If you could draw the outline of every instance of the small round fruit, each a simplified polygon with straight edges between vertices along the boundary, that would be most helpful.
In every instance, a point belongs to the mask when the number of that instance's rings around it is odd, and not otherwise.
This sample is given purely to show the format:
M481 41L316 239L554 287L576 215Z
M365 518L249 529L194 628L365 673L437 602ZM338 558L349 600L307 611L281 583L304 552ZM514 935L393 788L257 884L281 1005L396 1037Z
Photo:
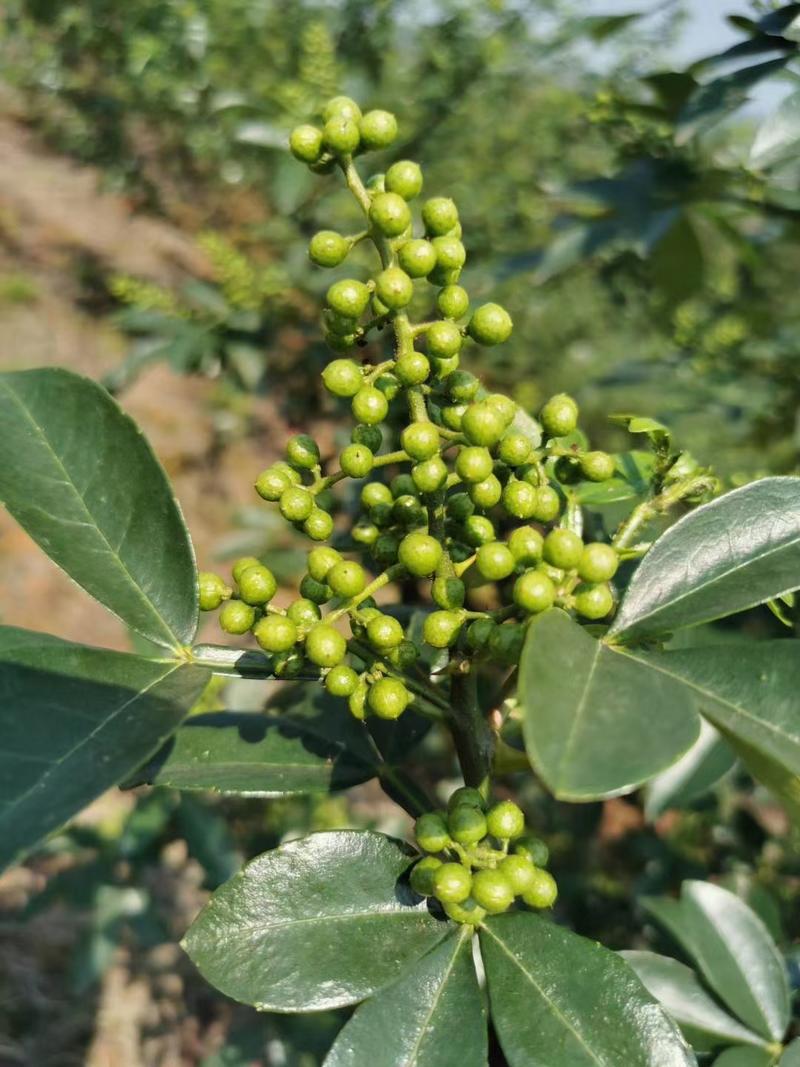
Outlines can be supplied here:
M473 898L469 897L464 902L443 902L443 909L450 919L463 925L479 926L488 913L475 902Z
M463 902L470 896L472 877L468 869L459 863L449 862L443 864L434 871L433 878L433 892L437 899L446 904Z
M558 889L554 878L548 871L537 869L533 883L522 896L522 900L531 907L538 909L544 909L551 908L556 902L558 895Z
M441 437L438 429L433 423L425 421L412 423L405 427L401 435L401 446L413 460L420 461L426 460L438 453L441 445Z
M260 563L246 569L241 575L238 582L241 599L250 605L259 606L268 603L277 592L277 580L270 570Z
M463 607L466 591L465 583L458 578L450 576L441 576L434 579L431 589L432 600L441 608L448 611L456 611Z
M513 430L506 433L500 442L497 450L498 458L509 466L516 467L527 463L533 451L533 445L529 437L523 433Z
M232 573L234 581L238 582L244 572L251 566L260 565L261 561L257 557L242 557L236 560L232 567Z
M490 808L486 816L487 826L490 834L501 840L508 840L518 838L524 833L525 825L525 819L522 810L514 803L510 801L503 801Z
M578 563L578 574L583 581L594 583L606 582L613 578L619 565L619 557L612 546L601 542L594 542L585 545Z
M358 595L363 591L367 583L367 576L360 564L351 560L342 560L331 567L326 576L326 581L335 595L340 598L349 599Z
M317 604L306 598L299 598L293 602L287 609L287 617L291 619L299 628L307 629L319 621L321 617L321 613Z
M490 914L499 914L506 911L513 902L515 894L512 885L501 871L497 870L486 869L477 871L473 876L471 895L477 904Z
M463 481L470 483L480 482L487 478L493 471L494 461L488 449L482 446L465 446L459 451L455 464L456 472Z
M457 319L463 317L469 309L469 297L467 291L459 285L450 285L442 288L438 294L436 303L438 312L448 319Z
M543 523L550 522L557 518L561 511L561 498L556 490L547 484L546 486L537 487L536 510L532 517L538 521Z
M408 640L404 640L397 646L388 652L387 657L392 665L399 669L404 671L414 666L419 657L419 649L414 643Z
M336 231L324 230L315 234L310 241L308 253L312 262L319 266L330 268L338 267L345 259L350 249L350 242Z
M545 574L535 570L528 570L515 581L512 595L515 604L524 611L533 614L541 613L551 607L555 601L556 589L550 578Z
M266 615L260 619L253 629L253 633L258 643L264 651L271 653L285 652L293 648L298 639L298 632L295 623L287 617L279 615Z
M491 634L489 641L489 650L491 655L496 658L498 662L508 665L518 663L525 635L524 626L508 623L501 625L497 625Z
M201 572L198 574L199 606L201 611L212 611L217 609L223 601L230 598L232 591L221 577L212 572Z
M474 548L494 541L496 537L496 532L493 524L487 517L478 515L471 515L464 522L463 532L465 541Z
M463 244L458 238L451 235L433 237L432 243L436 251L437 265L442 270L457 270L463 267L466 260L466 251Z
M581 472L586 479L595 482L603 482L612 478L615 472L615 462L613 457L607 453L600 451L592 451L581 455L579 463Z
M319 623L310 629L306 637L305 646L305 654L312 663L323 668L329 668L341 663L347 653L347 644L343 635L331 625L324 623Z
M489 581L499 581L509 576L513 571L516 565L516 561L512 553L505 543L494 541L479 547L476 554L476 566L480 574Z
M442 558L442 545L430 535L420 532L409 533L401 542L398 551L398 559L411 574L417 577L425 577L433 574Z
M368 509L383 504L391 504L393 499L391 491L388 486L381 482L369 482L363 488L361 492L361 503L364 508Z
M327 291L326 298L328 306L341 315L357 319L363 314L369 304L370 296L370 291L364 283L354 279L341 279L331 285Z
M423 494L431 494L436 492L444 486L448 477L448 469L443 459L437 455L427 460L421 461L412 468L411 473L416 488Z
M379 298L389 310L399 310L408 305L413 296L414 289L412 280L406 272L399 267L389 267L379 273L376 279L376 292Z
M362 116L361 110L355 100L345 95L338 95L331 98L325 103L322 114L323 120L327 122L330 118L338 117L358 122Z
M251 629L255 621L256 615L254 608L240 600L229 600L222 606L218 619L220 627L227 633L239 635L246 633Z
M372 684L368 689L367 702L371 711L380 718L388 720L395 720L403 713L411 699L410 695L404 684L399 679L384 677Z
M398 194L405 200L411 200L421 192L423 184L423 176L420 166L416 162L408 160L401 160L392 164L385 173L385 191Z
M614 607L614 598L610 587L605 583L598 584L580 584L575 591L574 607L576 612L584 618L595 621L605 618Z
M340 116L334 116L327 121L323 128L323 142L330 151L343 155L349 155L357 148L360 142L359 128L356 122L351 119Z
M423 204L421 212L424 225L428 233L434 235L442 235L446 234L457 226L459 219L457 208L452 199L441 197L427 199Z
M348 707L353 717L361 721L365 719L367 715L367 708L366 704L367 700L368 688L366 683L360 679L356 688L348 698Z
M260 473L255 483L256 492L265 500L272 502L278 501L284 491L290 487L290 482L285 472L271 466Z
M485 804L482 794L476 788L465 786L457 789L449 796L447 807L449 812L453 811L460 806L465 806L474 808L480 811L483 811Z
M377 452L383 441L383 434L379 427L370 425L356 424L351 432L351 441L355 444L363 445L373 452Z
M520 896L532 888L535 880L536 868L529 859L522 855L513 854L506 857L498 864L497 869L507 880L516 896Z
M493 508L500 501L502 494L502 485L497 477L493 474L482 481L469 486L468 491L470 497L477 507L486 510Z
M447 499L447 507L448 517L457 522L463 522L474 514L475 508L467 493L459 492Z
M340 662L332 667L325 678L325 685L328 692L332 695L340 697L350 697L356 690L359 683L359 676L354 669Z
M535 867L545 867L549 860L549 850L545 842L538 838L531 836L527 836L517 840L513 846L514 853L523 857L530 861Z
M427 813L420 816L415 822L415 837L419 846L423 851L431 853L439 853L448 847L451 842L447 823L444 817L438 813Z
M333 566L342 561L342 556L338 551L330 547L321 546L312 550L308 555L307 564L309 575L317 582L324 582Z
M435 857L430 855L422 858L415 864L411 871L409 880L412 890L421 896L433 896L433 876L436 870L442 865L442 861Z
M301 596L319 605L326 603L333 596L332 591L328 585L315 579L309 573L302 578L300 583L299 590Z
M360 388L353 398L351 407L354 417L360 422L370 425L376 425L384 421L388 412L388 400L382 391L373 386L365 385Z
M351 444L342 451L339 457L340 468L347 476L357 479L366 477L372 469L374 464L374 455L370 449L360 444Z
M459 327L453 322L449 320L438 320L431 325L426 333L427 346L429 355L439 359L448 359L457 355L462 347L463 339Z
M548 400L540 412L539 420L545 433L551 437L560 437L568 435L576 429L578 420L578 407L573 398L566 394L557 394Z
M460 804L451 810L448 816L448 827L451 837L460 844L467 845L475 844L487 835L487 824L486 817L480 809L469 805Z
M393 114L385 110L375 109L365 113L359 123L359 128L362 146L369 149L378 149L387 147L392 144L396 137L398 130L396 118Z
M412 351L401 356L397 361L394 368L395 375L402 384L407 386L421 384L427 380L431 371L430 363L425 355L417 351Z
M489 346L503 343L510 337L513 327L511 317L505 309L496 303L487 303L476 309L471 318L468 327L469 334L478 343Z
M298 434L289 439L286 448L287 459L294 466L303 469L311 469L319 463L320 459L319 447L312 437L306 434Z
M500 413L486 403L477 402L469 405L464 412L461 423L461 428L470 443L491 448L499 442L505 430L505 425Z
M322 153L323 143L322 131L313 125L303 124L293 129L290 135L289 143L292 154L300 161L309 164L317 162Z
M433 612L426 617L423 627L423 639L434 648L446 648L452 645L457 638L464 621L462 615L456 611L441 610Z
M458 432L461 428L464 414L467 408L466 404L460 403L452 405L445 405L441 410L441 418L444 425L449 429Z
M482 618L474 621L469 627L467 631L467 642L470 648L478 652L484 651L489 645L493 633L498 625L494 620L487 618Z
M383 614L379 614L369 620L367 627L367 636L371 645L379 651L387 651L399 645L404 639L404 631L400 622L391 616Z
M537 489L524 481L512 480L507 483L503 489L501 499L502 504L509 515L519 519L528 519L533 517L536 511L537 499Z
M494 408L502 417L506 426L510 425L518 411L518 406L511 398L504 394L500 393L495 393L488 395L485 399L485 403Z
M351 528L351 538L358 544L369 546L373 545L377 540L380 535L380 530L376 524L361 519Z
M426 277L436 265L436 253L432 244L424 239L410 239L402 244L398 252L398 262L405 272L412 278Z
M386 237L396 237L403 233L411 223L411 212L405 200L396 193L386 192L377 194L372 200L369 210L369 218L374 227Z
M314 507L307 518L303 521L303 530L310 539L317 541L323 541L328 539L332 535L334 523L332 516L326 511L319 507Z
M296 486L292 486L284 491L279 502L279 507L282 514L289 522L301 522L308 518L314 506L314 498L306 489Z
M363 376L360 368L353 360L343 358L334 360L327 365L322 373L323 384L332 395L344 398L353 397L363 385Z
M517 563L525 565L537 562L542 557L543 543L543 535L532 526L521 526L514 530L509 537L508 546Z
M543 551L543 557L545 561L553 566L563 570L572 570L578 566L583 552L584 545L579 535L570 529L556 529L548 533L544 540Z

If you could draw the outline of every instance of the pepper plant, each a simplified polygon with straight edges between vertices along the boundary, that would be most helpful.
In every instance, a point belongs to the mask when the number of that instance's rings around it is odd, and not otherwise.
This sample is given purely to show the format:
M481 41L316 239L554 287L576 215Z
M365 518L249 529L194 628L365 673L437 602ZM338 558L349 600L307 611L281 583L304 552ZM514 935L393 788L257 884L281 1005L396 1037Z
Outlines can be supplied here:
M614 456L590 447L571 396L554 395L534 418L460 365L512 334L510 314L493 302L473 306L459 279L466 257L457 206L443 194L422 200L418 230L412 209L424 186L420 166L402 158L365 181L357 164L363 154L389 147L398 133L394 115L336 96L325 108L322 126L302 125L291 134L291 152L318 174L340 172L365 217L358 234L322 231L309 244L313 263L337 269L358 245L372 246L377 258L370 278L337 277L328 289L323 329L334 355L322 374L328 392L349 403L354 421L350 443L324 462L315 439L302 433L285 442L285 459L254 475L256 492L312 543L297 599L278 607L278 582L261 559L237 559L230 577L196 569L191 541L163 470L136 426L103 388L62 368L12 372L0 376L0 496L11 514L71 577L152 646L152 654L111 652L9 627L1 628L0 860L14 862L105 789L123 782L266 797L340 789L374 778L416 819L411 842L357 829L319 832L264 853L215 891L184 942L199 970L225 994L265 1011L302 1012L359 1004L326 1058L327 1065L418 1063L428 1067L487 1064L488 1019L511 1066L677 1067L697 1062L678 1026L621 956L552 922L559 874L514 796L521 775L535 774L560 801L585 802L630 793L678 763L702 743L701 723L711 722L745 764L796 813L800 764L800 659L795 639L677 642L672 635L768 602L790 625L800 576L800 479L771 477L720 495L717 481L649 418L615 415L642 446ZM213 673L286 681L290 696L262 713L190 712ZM788 1016L782 961L776 962L762 1017L740 1013L772 1064L782 1055ZM423 772L420 740L435 730L464 783L448 797ZM229 644L197 644L198 609L216 613ZM745 913L732 909L726 939L747 934ZM702 967L704 958L698 922L686 927Z

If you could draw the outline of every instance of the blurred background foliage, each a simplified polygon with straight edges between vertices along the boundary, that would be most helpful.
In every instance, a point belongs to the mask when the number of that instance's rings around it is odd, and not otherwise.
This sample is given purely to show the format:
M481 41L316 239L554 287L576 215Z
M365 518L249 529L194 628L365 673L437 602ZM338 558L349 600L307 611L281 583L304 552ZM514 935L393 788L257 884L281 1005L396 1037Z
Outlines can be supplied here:
M732 484L765 473L797 472L800 443L800 191L800 4L733 3L737 44L701 43L704 58L689 65L674 60L684 16L681 3L641 4L642 15L592 15L568 0L137 0L8 0L0 13L0 80L14 95L13 114L52 152L97 169L101 188L123 197L130 213L159 217L195 242L204 267L173 282L96 263L63 266L79 279L81 307L124 337L123 354L97 372L121 398L157 364L209 382L221 448L254 433L250 406L266 397L289 423L312 419L335 437L337 414L317 383L328 354L320 339L317 309L332 276L309 265L305 243L319 227L359 228L354 206L335 181L307 174L285 151L287 133L337 90L397 112L402 134L397 146L371 163L377 170L406 155L422 161L428 191L452 194L460 207L469 257L463 280L476 300L497 297L516 319L513 339L484 356L479 370L532 411L556 389L576 394L598 447L626 448L628 440L607 414L630 410L666 422L678 442ZM256 852L310 829L354 824L404 834L403 816L372 785L346 795L268 802L137 791L124 794L59 836L0 889L0 1063L88 1064L312 1067L320 1062L342 1015L262 1020L215 995L187 967L174 945L206 893ZM559 918L615 947L660 943L640 912L631 923L630 899L673 890L687 877L720 876L784 925L784 938L799 937L797 835L784 814L718 751L682 783L662 784L662 794L583 806L556 804L528 779L514 783L551 848L563 891ZM219 557L275 548L286 578L297 569L296 554L255 507L237 511L238 531L213 543ZM101 1059L126 1031L107 1006L144 988L130 1048L119 1060ZM37 301L37 282L13 271L0 278L0 305ZM753 88L769 79L783 83L783 102L767 114L744 107ZM451 771L430 734L419 749L428 787ZM263 690L246 685L226 701L245 710L263 706ZM780 624L761 611L743 622L758 632ZM0 210L0 244L12 244Z

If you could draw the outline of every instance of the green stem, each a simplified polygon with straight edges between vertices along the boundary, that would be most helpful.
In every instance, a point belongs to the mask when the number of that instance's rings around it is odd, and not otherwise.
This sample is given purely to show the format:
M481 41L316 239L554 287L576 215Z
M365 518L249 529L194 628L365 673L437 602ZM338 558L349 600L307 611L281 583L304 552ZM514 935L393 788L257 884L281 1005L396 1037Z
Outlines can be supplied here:
M365 587L361 592L333 611L325 617L325 623L332 623L343 616L355 610L359 604L396 578L403 577L406 573L405 569L402 564L396 564L386 570Z
M706 474L681 480L651 499L640 503L621 524L612 540L613 547L620 549L628 548L642 528L658 516L665 513L683 499L716 487L716 480Z
M476 673L472 670L467 673L454 676L452 683L452 702L449 721L464 779L467 785L477 789L488 800L490 785L490 774L495 744L495 736L478 703Z

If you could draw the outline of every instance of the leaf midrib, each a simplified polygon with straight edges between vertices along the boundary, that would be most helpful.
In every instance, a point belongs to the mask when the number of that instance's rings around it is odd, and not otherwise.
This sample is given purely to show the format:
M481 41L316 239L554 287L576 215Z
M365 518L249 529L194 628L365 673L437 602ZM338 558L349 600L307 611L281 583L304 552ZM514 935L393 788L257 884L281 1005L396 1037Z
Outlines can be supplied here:
M0 384L28 421L64 477L64 482L72 491L89 521L87 524L93 528L104 545L109 555L130 582L140 600L161 625L171 641L166 647L177 648L182 647L182 642L156 606L146 595L144 591L135 579L124 561L112 547L110 542L94 517L72 477L46 435L44 428L40 425L15 391L5 382L0 381ZM109 608L116 616L120 617L114 609Z
M429 1024L438 1005L462 948L465 937L471 935L463 927L454 938L455 944L455 950L439 984L423 1023L419 1029L418 1035L410 1052L410 1057L402 1064L397 1067L414 1067L418 1063L417 1058Z

